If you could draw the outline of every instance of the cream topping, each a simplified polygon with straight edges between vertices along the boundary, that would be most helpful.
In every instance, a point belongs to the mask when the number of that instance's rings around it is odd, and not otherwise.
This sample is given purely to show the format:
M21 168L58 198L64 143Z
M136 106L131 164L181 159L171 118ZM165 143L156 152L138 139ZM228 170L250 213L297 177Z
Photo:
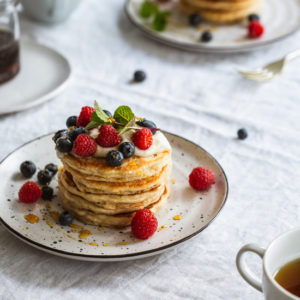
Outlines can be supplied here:
M164 151L172 149L167 139L163 133L159 131L158 130L154 136L153 134L153 141L151 146L146 150L142 150L135 147L135 155L138 156L144 157L163 152ZM92 156L97 157L106 157L107 153L112 150L117 150L119 146L106 148L99 145L97 145L97 150L95 154ZM122 142L120 143L127 142L128 142L132 143L131 136L136 131L132 130L128 130L123 134L121 134ZM90 130L90 134L93 138L97 138L99 134L98 128L93 128L95 129Z

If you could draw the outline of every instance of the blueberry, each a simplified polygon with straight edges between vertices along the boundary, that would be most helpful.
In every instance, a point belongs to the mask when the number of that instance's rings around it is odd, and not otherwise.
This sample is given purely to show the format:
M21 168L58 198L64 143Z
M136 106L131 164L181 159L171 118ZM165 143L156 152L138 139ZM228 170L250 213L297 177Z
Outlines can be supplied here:
M109 118L113 118L113 117L110 111L106 110L102 110L106 113L105 114L109 116Z
M64 129L57 131L53 137L53 141L56 143L57 140L61 137L66 136L66 135L68 132L68 130Z
M123 154L119 151L115 150L113 150L109 152L106 157L107 164L111 166L118 166L122 165L124 158Z
M248 133L247 133L246 129L242 128L238 130L237 134L239 139L242 140L246 139L248 137Z
M56 143L56 148L59 152L66 153L70 152L72 150L73 146L73 142L67 137L62 137L58 139Z
M41 190L42 190L42 196L41 196L43 200L52 200L53 196L53 189L51 187L47 186L43 186Z
M88 134L88 130L83 127L77 127L79 128L75 128L68 132L68 137L69 137L71 141L75 141L75 139L76 139L78 135L86 133L84 134Z
M58 171L58 169L56 165L52 163L50 163L46 165L45 168L47 170L51 172L52 173L52 177L55 176Z
M137 82L143 82L146 78L146 73L144 71L138 70L139 71L135 71L134 76L134 81Z
M32 175L36 172L36 168L35 164L31 161L24 161L20 166L20 171L24 177L28 178L32 177Z
M129 158L133 156L135 152L135 146L129 142L125 142L123 143L119 146L118 150L123 154L124 158Z
M77 123L77 116L71 116L67 119L66 124L66 125L68 128L74 126L76 127Z
M72 224L73 220L73 218L72 214L67 211L65 211L59 215L59 223L64 226L66 226Z
M190 15L189 18L189 24L193 26L197 26L201 24L203 20L202 16L198 13L194 13Z
M136 122L139 126L144 127L151 129L153 128L157 128L156 124L153 122L149 120L145 119ZM156 132L156 130L152 130L152 131L153 136Z
M260 16L257 14L253 14L255 13L251 14L248 16L248 21L251 22L256 20L259 21L260 20Z
M207 42L211 41L213 37L211 32L209 31L204 31L201 36L201 41L203 42Z
M45 185L49 183L50 183L50 182L52 178L52 173L48 170L43 170L39 171L37 175L38 181L41 185Z

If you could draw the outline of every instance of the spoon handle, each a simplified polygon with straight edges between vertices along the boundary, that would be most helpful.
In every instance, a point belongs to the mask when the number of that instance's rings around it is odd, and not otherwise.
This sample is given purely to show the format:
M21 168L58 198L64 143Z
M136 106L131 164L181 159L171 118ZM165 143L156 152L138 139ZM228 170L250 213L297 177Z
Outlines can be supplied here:
M286 56L287 61L288 60L291 60L299 56L300 56L300 49L297 50L292 52Z

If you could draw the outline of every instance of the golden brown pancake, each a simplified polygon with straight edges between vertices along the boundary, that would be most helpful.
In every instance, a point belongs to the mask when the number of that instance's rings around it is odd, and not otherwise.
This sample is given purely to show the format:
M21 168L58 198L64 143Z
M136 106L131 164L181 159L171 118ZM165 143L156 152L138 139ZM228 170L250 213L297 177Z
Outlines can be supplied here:
M197 13L201 14L206 21L214 23L231 23L239 21L244 19L248 17L251 13L256 13L260 10L261 4L261 0L244 1L243 5L240 4L235 6L238 2L234 2L231 0L228 1L228 6L225 5L225 1L213 1L205 0L207 1L197 0L180 0L179 5L180 9L186 14ZM209 2L211 2L210 8L209 6ZM248 3L248 6L245 4Z

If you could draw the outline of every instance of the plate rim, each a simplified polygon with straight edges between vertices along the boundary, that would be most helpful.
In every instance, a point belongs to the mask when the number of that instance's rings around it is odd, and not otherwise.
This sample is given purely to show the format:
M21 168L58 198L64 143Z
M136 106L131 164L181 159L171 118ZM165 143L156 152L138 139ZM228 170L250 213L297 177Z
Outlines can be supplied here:
M60 57L65 61L66 65L68 68L68 74L64 80L52 90L49 92L39 97L28 103L23 104L9 108L1 110L0 111L0 115L3 115L21 111L26 110L41 104L50 100L62 92L70 81L72 79L73 71L72 65L65 55L64 55L59 51L49 46L34 40L24 38L20 40L20 44L21 48L23 44L33 44L38 46L39 47L49 50L54 53ZM10 82L9 80L8 83Z
M86 260L91 259L105 261L112 259L117 260L140 258L157 254L161 253L189 240L194 237L200 233L205 229L213 222L223 209L228 200L229 188L228 179L226 174L224 170L217 160L206 150L196 143L186 138L170 132L164 130L163 132L181 139L185 141L190 143L199 148L203 151L210 157L211 157L220 169L224 176L225 182L226 191L223 202L221 206L214 217L204 226L200 229L191 234L186 236L179 240L166 245L148 250L135 253L124 254L118 255L95 255L75 253L70 252L49 247L34 241L24 236L9 225L0 217L0 223L5 229L18 238L29 245L39 249L45 252L69 258ZM13 150L0 161L0 169L5 160L7 159L17 151L28 144L29 144L38 140L54 134L54 132L50 132L52 133L45 134L35 138L19 146Z
M145 35L149 38L155 41L174 48L191 52L196 53L209 53L220 54L224 53L228 54L246 52L258 50L269 46L272 44L282 40L283 39L287 38L295 33L300 30L300 22L298 22L298 26L292 30L284 34L274 38L267 41L263 41L263 42L251 45L245 45L238 48L233 46L227 47L206 47L200 44L198 45L194 45L183 42L176 42L162 36L157 35L153 34L153 31L142 26L136 22L132 16L129 11L129 5L134 0L126 0L124 7L125 14L131 23L139 30Z

